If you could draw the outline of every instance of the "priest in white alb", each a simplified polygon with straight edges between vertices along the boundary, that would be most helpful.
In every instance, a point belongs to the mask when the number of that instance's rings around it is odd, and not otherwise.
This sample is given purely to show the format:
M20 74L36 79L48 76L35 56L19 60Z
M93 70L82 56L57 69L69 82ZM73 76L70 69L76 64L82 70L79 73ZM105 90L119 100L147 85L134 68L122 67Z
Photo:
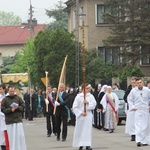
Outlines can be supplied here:
M150 131L149 124L149 104L150 92L148 88L144 86L143 85L143 80L142 82L141 78L137 78L136 81L137 87L133 88L130 93L127 99L130 106L130 108L128 108L132 111L135 111L135 116L134 121L136 138L136 142L138 147L142 146L146 146L150 143L149 138L149 129Z

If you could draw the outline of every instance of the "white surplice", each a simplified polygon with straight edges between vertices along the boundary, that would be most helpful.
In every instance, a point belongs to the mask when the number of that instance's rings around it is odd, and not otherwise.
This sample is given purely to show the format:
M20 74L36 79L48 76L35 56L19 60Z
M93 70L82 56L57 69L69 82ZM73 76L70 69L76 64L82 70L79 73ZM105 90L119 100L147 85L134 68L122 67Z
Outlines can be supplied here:
M23 127L23 123L14 123L12 124L6 125L7 127L8 136L9 140L10 150L27 150L26 145L24 132Z
M134 124L135 120L134 122L135 118L135 111L127 110L127 115L126 113L127 117L126 115L126 120L125 133L128 133L130 135L135 135L135 122Z
M5 145L4 131L5 130L6 130L5 118L4 113L0 112L0 145Z
M73 111L76 116L76 123L74 132L73 141L73 147L87 146L91 146L92 142L92 116L93 118L92 110L94 110L96 106L96 101L93 95L89 93L86 94L86 99L89 103L86 106L86 110L87 114L86 116L82 116L81 113L84 112L84 95L85 94L81 93L76 96L76 97L73 104Z
M142 90L139 90L138 87L134 87L136 88L133 88L128 96L129 110L136 109L138 109L134 112L135 114L134 123L135 127L136 143L141 142L143 144L148 144L150 143L149 138L149 129L150 131L149 124L149 112L148 107L149 109L148 103L149 105L150 92L147 87L143 87Z
M130 135L135 135L135 111L132 111L130 108L133 106L129 104L131 103L128 103L129 110L127 110L127 115L126 113L127 117L126 115L126 120L125 133L128 133ZM128 95L127 100L128 101L130 95Z
M4 131L6 130L5 117L4 113L1 112L1 107L2 99L6 96L1 94L0 95L0 145L5 145Z

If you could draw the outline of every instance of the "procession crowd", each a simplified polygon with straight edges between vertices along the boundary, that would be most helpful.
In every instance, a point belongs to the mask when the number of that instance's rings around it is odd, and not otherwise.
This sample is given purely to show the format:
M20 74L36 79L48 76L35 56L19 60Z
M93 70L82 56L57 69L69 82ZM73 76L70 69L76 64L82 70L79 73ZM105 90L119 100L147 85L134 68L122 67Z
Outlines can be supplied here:
M74 130L73 141L72 146L78 148L81 150L85 147L88 150L92 150L92 128L94 127L101 130L107 131L112 134L115 130L117 126L118 122L118 111L120 102L118 97L112 90L117 90L120 88L115 84L111 85L113 86L97 84L94 91L91 85L86 83L77 88L67 87L63 83L59 83L59 92L54 86L54 88L50 85L47 86L46 91L38 89L36 93L33 89L28 89L22 98L15 93L15 86L9 85L6 93L6 86L3 84L0 85L0 144L2 150L27 150L24 133L22 121L23 118L30 121L33 121L35 117L45 117L46 123L46 134L49 138L53 133L56 137L56 140L65 142L67 138L68 126L75 126ZM150 142L150 111L149 107L150 95L150 81L147 82L147 87L143 85L143 82L141 78L131 77L131 85L127 89L125 93L124 98L127 108L126 114L127 114L126 124L126 128L125 132L131 136L131 141L136 141L137 146L147 146Z

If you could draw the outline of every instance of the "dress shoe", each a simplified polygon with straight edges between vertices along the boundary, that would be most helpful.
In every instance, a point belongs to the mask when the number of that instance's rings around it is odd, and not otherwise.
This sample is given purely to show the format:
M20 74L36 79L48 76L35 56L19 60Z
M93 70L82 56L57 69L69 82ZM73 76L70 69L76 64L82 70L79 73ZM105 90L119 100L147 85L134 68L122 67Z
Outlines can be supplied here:
M111 129L109 133L113 133L113 129L112 131Z
M131 135L131 141L135 141L135 135Z
M148 144L140 144L143 146L148 146Z
M137 146L140 147L141 145L140 141L139 143L138 141Z
M47 137L50 137L52 135L48 134L47 133Z
M62 139L62 141L66 141L66 139Z
M83 150L83 146L81 146L80 145L79 150Z
M105 131L109 131L109 129L104 128L103 130Z
M135 138L131 138L131 141L135 141Z
M92 148L90 146L86 146L86 150L92 150Z

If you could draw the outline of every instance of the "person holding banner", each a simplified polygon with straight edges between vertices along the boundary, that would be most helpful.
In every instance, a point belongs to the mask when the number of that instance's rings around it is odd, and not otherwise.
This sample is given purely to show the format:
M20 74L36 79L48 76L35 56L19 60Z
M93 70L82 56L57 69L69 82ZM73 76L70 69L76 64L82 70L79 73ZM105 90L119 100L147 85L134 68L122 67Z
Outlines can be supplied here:
M105 131L109 130L111 134L112 132L113 134L113 132L115 129L117 125L118 121L118 115L117 113L119 106L120 101L119 100L117 95L116 94L112 92L112 90L111 86L107 86L107 91L105 95L103 97L100 103L102 104L103 108L103 112L105 112L104 121L104 128L107 130Z
M45 107L45 112L46 110L45 114L46 118L47 132L47 137L50 137L52 133L52 131L55 136L56 134L56 128L55 117L53 113L54 109L54 104L56 96L56 94L52 92L52 86L50 85L47 86L47 91L48 97L49 98L45 99L45 102L48 106L48 110L47 112ZM52 121L52 125L51 123Z
M57 137L57 141L61 140L60 139L61 126L61 122L63 123L62 128L62 141L66 141L67 135L67 124L68 120L70 117L70 111L68 105L69 107L69 94L65 92L65 85L64 83L60 83L59 86L58 97L58 101L55 101L56 110L55 114L56 118L56 125Z

